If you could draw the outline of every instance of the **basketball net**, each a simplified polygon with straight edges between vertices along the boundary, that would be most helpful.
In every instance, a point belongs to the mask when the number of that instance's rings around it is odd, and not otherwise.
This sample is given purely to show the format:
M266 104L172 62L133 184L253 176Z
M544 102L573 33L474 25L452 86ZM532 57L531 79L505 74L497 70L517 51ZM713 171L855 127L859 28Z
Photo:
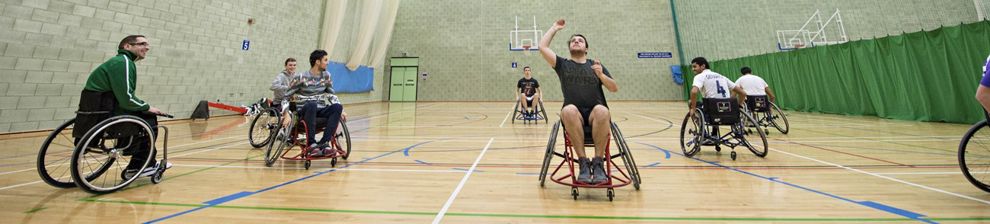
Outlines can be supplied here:
M530 54L530 49L531 45L522 45L523 51L524 51L524 55L529 56Z

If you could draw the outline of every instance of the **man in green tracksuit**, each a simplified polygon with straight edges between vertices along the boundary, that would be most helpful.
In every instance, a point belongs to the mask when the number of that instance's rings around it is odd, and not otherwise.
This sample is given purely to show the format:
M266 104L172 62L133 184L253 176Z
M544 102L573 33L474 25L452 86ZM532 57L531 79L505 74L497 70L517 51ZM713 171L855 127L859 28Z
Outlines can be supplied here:
M135 95L137 72L135 61L143 60L150 48L148 40L143 35L130 35L121 40L118 46L118 54L97 67L89 76L84 88L84 92L88 91L99 92L112 92L116 105L113 112L114 115L132 115L140 117L148 122L157 137L157 115L162 113L158 108L152 107ZM155 156L154 150L148 148L149 144L140 141L148 139L141 139L134 143L138 148L133 148L134 155L130 161L124 174L127 178L138 173L145 162L143 158L147 158L147 154L151 153L151 160L148 167L139 173L143 176L153 174L159 164L154 160ZM122 139L118 144L126 146L129 139ZM166 164L167 167L172 164Z

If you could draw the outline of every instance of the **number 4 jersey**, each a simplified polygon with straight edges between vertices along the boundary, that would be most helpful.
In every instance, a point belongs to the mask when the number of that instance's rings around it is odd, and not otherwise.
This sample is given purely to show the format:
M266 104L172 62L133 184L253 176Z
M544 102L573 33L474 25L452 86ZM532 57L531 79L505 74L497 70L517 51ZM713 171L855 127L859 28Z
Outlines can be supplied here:
M725 99L730 98L730 93L736 84L724 76L707 69L701 73L696 75L693 80L693 86L699 88L703 94L703 98L714 99Z

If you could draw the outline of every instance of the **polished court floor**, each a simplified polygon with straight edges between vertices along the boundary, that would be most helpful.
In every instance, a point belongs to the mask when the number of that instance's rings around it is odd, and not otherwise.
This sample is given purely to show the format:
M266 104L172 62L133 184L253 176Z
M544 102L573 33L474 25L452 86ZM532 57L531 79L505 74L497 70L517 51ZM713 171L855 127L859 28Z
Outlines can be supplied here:
M639 191L630 186L615 189L615 201L609 201L604 189L580 189L578 200L572 199L569 187L549 182L542 188L537 180L550 129L557 113L549 110L551 124L522 124L509 118L513 104L508 102L423 102L415 103L370 103L345 106L354 150L349 159L332 168L328 160L315 161L308 171L297 161L277 161L273 167L264 166L264 149L252 149L247 140L248 118L237 116L215 117L209 120L164 122L173 131L169 139L169 158L176 165L167 171L164 183L153 184L145 177L122 191L97 196L78 189L58 189L41 182L34 167L38 148L47 132L0 136L4 154L0 155L0 219L2 223L428 223L612 223L645 222L699 223L832 222L852 223L875 222L902 223L920 222L973 223L990 222L990 194L973 187L960 173L956 158L957 144L970 125L900 121L866 117L787 112L792 129L786 136L772 129L768 137L770 149L767 158L760 158L739 147L735 162L726 151L717 153L709 146L692 158L682 156L677 135L687 107L684 102L611 102L613 120L621 129L640 169L643 183ZM547 102L548 108L559 108L560 102Z

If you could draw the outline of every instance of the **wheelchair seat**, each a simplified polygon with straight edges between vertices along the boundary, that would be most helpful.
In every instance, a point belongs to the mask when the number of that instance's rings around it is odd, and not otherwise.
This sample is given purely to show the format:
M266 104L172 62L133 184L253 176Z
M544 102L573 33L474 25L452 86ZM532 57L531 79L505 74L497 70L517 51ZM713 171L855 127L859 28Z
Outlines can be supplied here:
M703 100L703 106L702 110L705 115L705 122L714 125L733 125L738 123L740 119L739 103L734 99L717 99L707 98Z
M746 101L748 109L753 112L765 112L770 110L770 101L766 95L748 95Z

